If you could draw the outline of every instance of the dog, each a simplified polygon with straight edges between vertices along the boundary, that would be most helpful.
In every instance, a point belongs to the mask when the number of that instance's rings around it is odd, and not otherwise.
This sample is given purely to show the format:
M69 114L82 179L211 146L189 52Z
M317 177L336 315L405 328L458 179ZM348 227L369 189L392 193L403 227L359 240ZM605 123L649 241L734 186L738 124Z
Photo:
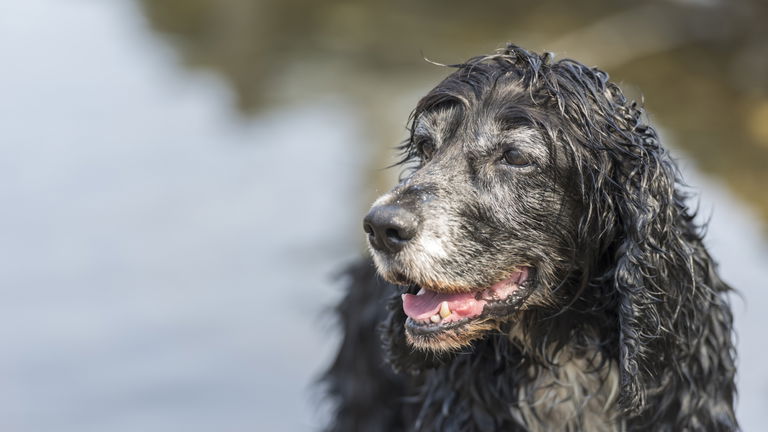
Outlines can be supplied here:
M735 349L727 286L702 242L702 228L695 223L675 164L638 104L627 99L605 72L568 59L555 62L551 53L540 55L511 44L494 53L449 66L456 70L419 101L409 120L409 137L401 147L404 172L400 183L375 201L363 224L373 260L360 262L347 271L348 292L338 308L344 333L338 355L322 379L336 407L328 431L738 431L734 410Z

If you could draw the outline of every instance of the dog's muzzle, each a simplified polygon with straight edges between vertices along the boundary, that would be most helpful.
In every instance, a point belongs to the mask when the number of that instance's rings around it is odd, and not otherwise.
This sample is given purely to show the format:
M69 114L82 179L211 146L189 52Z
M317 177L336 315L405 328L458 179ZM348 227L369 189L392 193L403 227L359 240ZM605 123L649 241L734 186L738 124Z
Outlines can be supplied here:
M367 235L371 247L377 251L385 253L394 254L403 249L408 242L416 236L419 226L419 220L417 216L403 207L398 205L375 205L365 217L363 221L363 228Z

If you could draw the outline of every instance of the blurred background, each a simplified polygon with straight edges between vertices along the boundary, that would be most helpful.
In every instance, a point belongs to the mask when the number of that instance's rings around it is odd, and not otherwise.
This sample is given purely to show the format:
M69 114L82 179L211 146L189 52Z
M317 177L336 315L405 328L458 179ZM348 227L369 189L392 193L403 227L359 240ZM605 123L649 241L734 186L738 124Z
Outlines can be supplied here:
M341 294L333 275L364 251L360 218L374 197L390 187L398 171L384 169L394 158L394 148L405 136L405 121L416 100L449 71L423 60L453 63L492 51L509 41L537 51L547 50L607 69L631 96L645 99L650 116L681 163L691 189L699 193L700 220L711 220L707 241L725 277L742 295L733 297L739 344L739 417L746 431L761 431L768 425L768 340L768 289L768 192L768 3L762 0L537 1L169 0L7 0L0 3L0 431L316 431L328 412L312 382L329 361L339 339L328 311Z

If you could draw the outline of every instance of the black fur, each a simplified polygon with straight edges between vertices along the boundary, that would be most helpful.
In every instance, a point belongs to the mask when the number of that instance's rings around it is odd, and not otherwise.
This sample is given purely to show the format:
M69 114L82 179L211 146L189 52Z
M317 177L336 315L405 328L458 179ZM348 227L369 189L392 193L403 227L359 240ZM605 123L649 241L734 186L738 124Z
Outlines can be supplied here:
M455 431L548 430L560 420L542 417L540 409L524 415L525 409L543 401L531 400L545 374L555 374L576 358L585 366L583 372L599 384L591 391L610 392L609 371L618 372L618 399L599 413L585 403L569 411L568 430L590 430L591 418L617 413L610 430L647 431L729 431L739 429L733 412L735 372L731 314L726 295L730 288L720 279L685 202L677 168L637 104L627 100L605 73L568 59L552 63L549 54L541 56L512 45L496 54L468 60L420 102L413 114L410 139L403 145L404 161L415 163L391 194L418 210L426 231L434 220L451 227L448 243L461 254L430 260L430 269L415 268L416 248L395 257L375 256L381 275L403 286L380 281L367 261L350 270L349 292L338 309L345 334L338 357L323 378L337 407L330 431ZM459 352L414 349L406 340L400 293L439 279L451 286L487 286L500 278L501 271L523 263L536 269L536 287L524 306L497 320L497 329L467 339L467 347ZM494 138L483 146L471 144L495 133L486 131L486 117L491 115L503 130L521 128L534 132L516 137L530 140L532 167L514 171L498 166ZM418 123L432 115L443 140L431 154L424 154Z

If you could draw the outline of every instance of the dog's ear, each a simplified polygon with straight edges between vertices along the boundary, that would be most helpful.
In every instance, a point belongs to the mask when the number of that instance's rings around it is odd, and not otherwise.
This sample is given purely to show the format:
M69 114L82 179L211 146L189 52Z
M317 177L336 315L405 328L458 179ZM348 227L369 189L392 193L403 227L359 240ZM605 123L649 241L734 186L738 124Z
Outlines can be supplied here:
M676 166L664 149L659 146L657 137L650 127L638 127L630 131L635 143L625 148L631 151L609 163L610 177L604 185L602 216L610 215L608 225L600 227L607 235L607 263L598 278L609 283L619 325L618 343L621 391L619 403L628 413L639 414L651 405L656 408L675 406L676 392L686 387L692 395L689 404L704 406L713 403L718 409L731 405L712 402L718 398L731 399L733 380L733 348L730 340L731 316L727 303L718 293L730 289L716 274L713 263L702 244L700 235L684 202L686 197L680 192ZM666 389L669 395L658 395L659 389ZM652 394L655 400L652 404L645 403ZM719 389L712 381L720 383Z
M675 316L679 311L682 291L691 287L694 283L690 267L693 263L685 259L692 255L683 238L680 222L684 217L674 191L675 177L674 170L666 154L657 144L653 136L649 133L631 150L632 155L613 162L611 178L607 180L612 183L604 197L606 206L601 212L604 216L611 211L608 249L609 264L600 277L612 285L619 326L618 342L621 386L620 405L629 412L637 413L644 407L649 385L655 387L658 377L652 375L662 370L655 365L672 360L663 358L668 350L664 345L666 339L674 338Z
M559 139L569 145L577 173L584 210L579 226L579 242L587 257L583 257L585 268L593 269L585 277L604 290L611 309L615 310L619 328L617 344L621 388L619 404L629 413L636 413L644 407L648 383L655 381L649 374L657 370L648 363L656 360L650 353L658 354L652 347L661 335L671 330L660 309L668 298L670 266L679 267L678 257L669 248L670 239L678 236L676 225L680 217L674 194L675 173L668 157L659 145L654 130L639 123L640 111L635 105L628 104L619 90L608 82L607 73L587 68L575 62L564 61L556 64L550 79L550 90L563 118Z
M731 316L726 302L718 293L730 289L718 277L680 193L677 167L661 144L654 129L644 123L642 110L636 103L628 101L605 73L570 61L561 61L544 82L565 120L558 138L570 146L578 176L584 211L579 227L581 249L592 253L586 266L590 285L605 290L606 307L615 313L619 330L615 345L618 352L621 388L619 404L626 413L637 414L645 410L647 397L662 398L671 406L676 404L673 387L688 388L694 399L686 403L704 405L714 392L722 394L724 400L730 399L733 387L733 348L730 340ZM707 380L716 380L724 388L711 390ZM658 395L667 388L671 395ZM721 374L715 378L707 377L714 373Z

